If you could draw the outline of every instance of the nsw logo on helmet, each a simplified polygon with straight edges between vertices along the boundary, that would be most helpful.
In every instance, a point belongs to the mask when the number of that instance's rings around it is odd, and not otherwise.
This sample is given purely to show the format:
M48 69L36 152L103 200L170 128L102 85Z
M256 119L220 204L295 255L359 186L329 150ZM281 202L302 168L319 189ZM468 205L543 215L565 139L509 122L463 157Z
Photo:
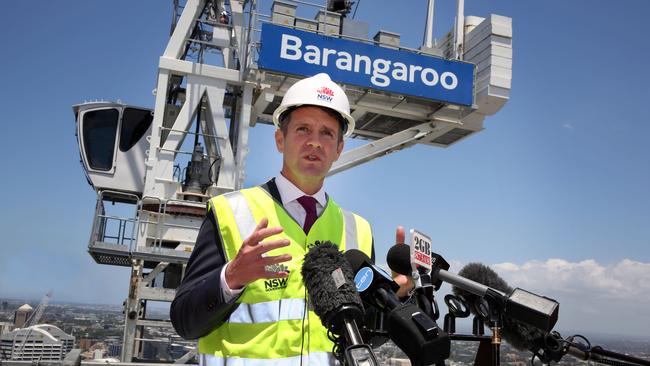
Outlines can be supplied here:
M331 102L334 96L334 94L333 90L327 87L323 86L316 90L317 94L317 99L327 102Z

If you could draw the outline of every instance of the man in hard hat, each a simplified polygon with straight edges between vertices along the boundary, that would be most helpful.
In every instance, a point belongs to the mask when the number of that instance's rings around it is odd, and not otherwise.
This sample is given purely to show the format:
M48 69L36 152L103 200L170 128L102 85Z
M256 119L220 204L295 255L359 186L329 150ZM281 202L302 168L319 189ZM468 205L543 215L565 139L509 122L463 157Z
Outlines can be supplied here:
M208 211L187 266L183 282L179 288L171 308L172 323L179 334L185 338L199 338L198 352L202 365L224 365L235 358L243 364L333 364L332 343L318 317L308 309L307 296L300 272L304 256L311 246L327 240L338 244L342 251L354 248L362 251L374 260L371 228L366 220L339 207L323 190L324 177L343 150L343 137L351 134L355 128L347 97L342 89L325 74L319 74L295 83L286 93L280 105L273 113L276 147L283 155L282 171L275 178L262 185L212 198L208 205Z

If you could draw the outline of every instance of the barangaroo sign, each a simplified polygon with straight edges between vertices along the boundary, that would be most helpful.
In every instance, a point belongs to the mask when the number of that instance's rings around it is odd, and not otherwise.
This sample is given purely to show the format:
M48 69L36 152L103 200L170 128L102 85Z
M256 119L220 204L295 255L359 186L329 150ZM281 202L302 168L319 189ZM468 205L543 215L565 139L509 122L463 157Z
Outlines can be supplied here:
M347 40L266 23L262 25L261 46L258 64L260 69L297 75L310 76L322 72L328 73L333 80L344 83L460 105L473 105L473 87L474 65L469 63L448 60L407 51L402 51L360 42Z

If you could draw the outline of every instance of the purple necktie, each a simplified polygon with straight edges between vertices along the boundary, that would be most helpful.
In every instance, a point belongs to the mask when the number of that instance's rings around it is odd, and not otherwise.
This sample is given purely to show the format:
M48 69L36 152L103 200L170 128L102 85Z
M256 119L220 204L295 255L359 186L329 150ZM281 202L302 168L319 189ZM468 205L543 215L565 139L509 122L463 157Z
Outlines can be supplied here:
M304 233L308 233L310 229L316 220L317 216L316 211L316 204L317 200L310 196L301 196L297 200L302 206L305 209L306 213L305 221L303 227Z

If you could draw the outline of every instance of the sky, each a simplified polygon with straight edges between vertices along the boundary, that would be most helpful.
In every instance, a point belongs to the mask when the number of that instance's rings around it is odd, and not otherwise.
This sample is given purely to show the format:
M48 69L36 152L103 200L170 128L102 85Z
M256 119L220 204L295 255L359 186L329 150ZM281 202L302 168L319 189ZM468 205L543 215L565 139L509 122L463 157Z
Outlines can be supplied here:
M499 113L485 118L485 130L449 148L414 146L328 178L326 189L340 205L367 218L373 226L379 264L394 241L396 225L418 229L432 237L434 250L452 263L452 273L471 261L491 265L512 287L520 287L560 301L559 331L585 334L608 333L647 337L650 321L650 163L649 70L650 44L645 30L649 1L467 1L465 15L497 14L513 18L513 78L510 99ZM3 131L0 230L0 297L38 299L52 289L55 301L120 304L127 295L129 269L96 264L86 252L96 197L83 174L76 142L72 105L88 100L113 100L153 108L157 63L166 45L172 13L171 1L76 1L60 2L8 2L0 14L1 74L5 86L0 91ZM421 45L427 1L394 2L361 0L355 19L369 22L371 36L379 29L400 33L402 45L415 48ZM258 184L278 173L282 161L272 142L273 127L259 125L251 130L246 186ZM434 29L438 38L452 27L455 1L437 1ZM348 146L359 146L359 141L348 141ZM260 7L268 13L268 2Z

